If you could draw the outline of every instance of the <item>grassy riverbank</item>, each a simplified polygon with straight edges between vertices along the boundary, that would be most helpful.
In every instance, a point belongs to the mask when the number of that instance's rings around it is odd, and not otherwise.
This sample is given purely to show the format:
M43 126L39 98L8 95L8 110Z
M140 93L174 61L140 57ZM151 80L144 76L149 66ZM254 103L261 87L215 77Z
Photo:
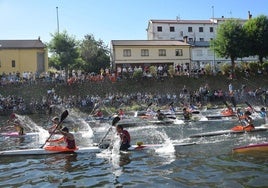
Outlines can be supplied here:
M246 85L250 89L255 89L260 87L264 88L268 88L268 79L266 74L262 76L256 76L248 78L240 78L233 80L228 79L226 76L205 76L198 78L177 77L173 78L166 78L162 80L153 80L149 79L141 81L131 80L124 80L112 83L108 80L102 82L94 83L90 82L84 83L75 83L70 86L65 84L57 84L40 82L37 84L33 84L31 85L27 84L9 85L1 86L0 94L4 96L12 95L21 96L27 103L33 98L41 101L43 95L44 97L49 89L50 91L53 87L56 93L62 97L72 95L80 96L95 95L104 96L110 93L130 93L143 92L160 93L158 94L167 93L174 93L178 94L180 92L184 85L191 91L198 89L202 85L208 84L211 90L218 89L222 89L227 92L229 83L233 83L234 89L240 89L242 85Z

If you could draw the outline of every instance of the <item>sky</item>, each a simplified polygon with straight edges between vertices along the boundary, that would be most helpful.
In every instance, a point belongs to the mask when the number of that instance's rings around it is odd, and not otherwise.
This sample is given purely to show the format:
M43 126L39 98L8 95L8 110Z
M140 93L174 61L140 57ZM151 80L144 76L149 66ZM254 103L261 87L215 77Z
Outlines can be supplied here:
M78 40L83 40L84 36L89 34L94 36L95 40L102 40L105 44L110 45L111 40L147 40L147 35L146 30L148 25L148 21L152 19L164 19L175 20L177 17L183 20L207 20L213 17L218 18L222 16L229 18L237 18L248 19L248 11L250 11L253 17L264 15L268 16L268 7L267 9L268 0L0 0L0 40L37 39L39 36L44 43L50 42L53 34L57 33L58 28L60 32L67 31L68 35L73 37Z

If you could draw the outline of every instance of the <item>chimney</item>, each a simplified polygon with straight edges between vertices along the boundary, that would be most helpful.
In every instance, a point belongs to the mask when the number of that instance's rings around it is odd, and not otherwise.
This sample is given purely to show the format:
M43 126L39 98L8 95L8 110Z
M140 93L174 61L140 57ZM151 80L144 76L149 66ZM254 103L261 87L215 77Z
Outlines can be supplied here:
M249 10L248 13L248 19L251 19L252 17L252 13L251 15Z
M185 43L189 42L188 41L187 38L188 40L188 36L184 36L183 38Z

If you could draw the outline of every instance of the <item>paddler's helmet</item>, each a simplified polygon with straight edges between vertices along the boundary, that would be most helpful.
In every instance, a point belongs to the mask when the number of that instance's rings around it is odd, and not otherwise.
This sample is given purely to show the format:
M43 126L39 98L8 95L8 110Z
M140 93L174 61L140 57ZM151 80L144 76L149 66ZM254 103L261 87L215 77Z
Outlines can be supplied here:
M250 111L246 111L245 114L246 115L251 115L251 112Z
M52 122L59 122L59 118L55 116L55 117L52 118Z
M69 131L70 130L66 127L65 127L61 129L61 131L66 132L68 133Z

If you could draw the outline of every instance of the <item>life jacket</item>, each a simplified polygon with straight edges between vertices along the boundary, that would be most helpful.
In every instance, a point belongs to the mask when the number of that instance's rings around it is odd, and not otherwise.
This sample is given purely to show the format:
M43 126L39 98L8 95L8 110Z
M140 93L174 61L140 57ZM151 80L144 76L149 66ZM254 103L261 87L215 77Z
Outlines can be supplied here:
M67 138L65 138L65 143L66 141L67 145L66 147L69 149L75 149L76 147L75 140L71 140Z
M131 138L129 132L125 130L123 130L123 131L120 135L120 136L122 143L122 144L126 144L130 145Z

